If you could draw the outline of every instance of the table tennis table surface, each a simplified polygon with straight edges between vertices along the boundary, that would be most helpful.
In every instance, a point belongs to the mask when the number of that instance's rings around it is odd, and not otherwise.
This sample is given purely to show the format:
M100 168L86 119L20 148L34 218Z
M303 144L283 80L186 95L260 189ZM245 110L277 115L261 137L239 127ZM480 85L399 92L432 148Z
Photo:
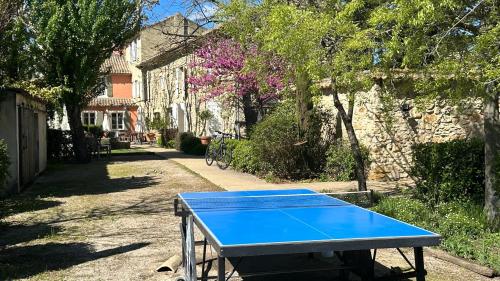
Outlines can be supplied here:
M272 190L180 193L179 197L192 215L197 225L219 249L225 250L227 256L241 254L251 255L263 250L265 254L284 253L288 247L291 251L322 250L320 249L345 250L406 247L417 247L439 245L440 235L330 196L321 194L308 189L292 189L290 190ZM277 246L275 253L272 246Z

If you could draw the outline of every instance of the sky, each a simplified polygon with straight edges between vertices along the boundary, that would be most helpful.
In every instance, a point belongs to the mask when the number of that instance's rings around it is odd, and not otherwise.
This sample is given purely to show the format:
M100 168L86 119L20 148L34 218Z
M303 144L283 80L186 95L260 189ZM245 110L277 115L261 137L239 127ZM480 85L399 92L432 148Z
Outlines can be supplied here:
M201 14L200 11L200 7L193 8L190 0L160 0L158 5L157 5L151 10L147 12L148 19L147 24L152 24L162 20L167 17L179 12L180 13L195 21L200 18ZM211 13L215 10L206 5L204 7L206 13Z

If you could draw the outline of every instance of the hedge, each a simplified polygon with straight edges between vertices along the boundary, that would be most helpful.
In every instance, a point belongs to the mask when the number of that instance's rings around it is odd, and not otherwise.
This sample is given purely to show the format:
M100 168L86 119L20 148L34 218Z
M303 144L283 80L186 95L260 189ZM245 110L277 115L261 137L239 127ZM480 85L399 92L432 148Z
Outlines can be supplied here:
M200 156L205 154L206 149L206 145L201 144L201 139L197 137L193 134L189 132L185 132L183 133L179 133L176 138L175 143L176 149L184 152L187 154L195 155L199 155Z
M47 152L49 160L71 160L74 156L72 140L70 131L66 131L53 129L49 129L47 132L48 135L47 140Z
M416 189L418 197L422 199L431 201L436 204L442 201L446 202L457 200L472 199L477 202L481 202L484 197L484 141L475 139L473 140L459 140L443 143L435 143L417 144L414 148L413 166L410 173L416 180Z

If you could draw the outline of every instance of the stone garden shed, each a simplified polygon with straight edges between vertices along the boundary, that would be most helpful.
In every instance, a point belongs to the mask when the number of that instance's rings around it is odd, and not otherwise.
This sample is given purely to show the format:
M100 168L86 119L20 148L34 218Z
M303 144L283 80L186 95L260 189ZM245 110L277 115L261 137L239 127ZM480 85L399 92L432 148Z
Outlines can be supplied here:
M41 100L20 89L8 88L0 88L0 139L4 139L7 146L10 162L9 175L3 189L0 182L0 195L8 193L18 193L35 179L40 173L46 169L47 163L47 113L45 103Z

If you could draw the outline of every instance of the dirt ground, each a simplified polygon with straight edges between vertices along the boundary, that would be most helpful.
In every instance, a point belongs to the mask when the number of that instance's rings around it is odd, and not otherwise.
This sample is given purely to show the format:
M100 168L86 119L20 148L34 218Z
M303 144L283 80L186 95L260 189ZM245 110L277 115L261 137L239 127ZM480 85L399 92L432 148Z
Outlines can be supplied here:
M22 195L0 202L3 220L0 226L0 280L171 280L172 274L155 272L155 268L172 255L180 252L179 218L173 216L172 201L177 192L219 190L215 186L171 161L149 156L114 157L113 162L98 161L85 165L61 165L48 171ZM482 281L491 280L449 263L430 257L426 257L426 267L429 274L427 280L455 280L462 281L477 280ZM396 251L384 250L378 252L377 261L388 266L408 267ZM303 279L290 277L289 280Z

